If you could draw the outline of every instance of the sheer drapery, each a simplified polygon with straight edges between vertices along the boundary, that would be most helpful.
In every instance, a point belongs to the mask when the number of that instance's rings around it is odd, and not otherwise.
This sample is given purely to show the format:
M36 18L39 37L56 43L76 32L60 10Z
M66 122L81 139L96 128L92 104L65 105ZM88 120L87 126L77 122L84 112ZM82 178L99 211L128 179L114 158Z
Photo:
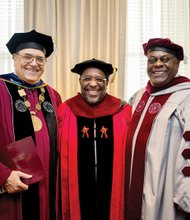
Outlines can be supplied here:
M52 35L55 43L56 51L48 60L46 71L43 77L46 82L50 84L61 93L64 100L74 95L79 91L78 76L69 70L78 62L95 57L110 62L119 69L115 76L114 82L110 84L108 90L112 94L127 100L136 91L146 84L147 79L146 72L146 60L143 54L142 43L153 37L168 37L183 46L185 51L185 55L190 58L189 13L190 9L189 4L189 0L39 0L12 0L8 1L2 0L0 4L9 5L9 10L12 9L11 16L7 14L6 10L0 7L2 17L10 16L14 21L6 23L1 19L1 34L5 41L1 43L1 54L0 58L1 72L9 71L10 67L10 55L7 50L5 45L10 36L15 32L24 31L29 31L32 29ZM180 72L183 75L190 76L190 59L187 65L181 65ZM19 10L15 8L13 3L24 1L24 19L22 19L23 14L22 5ZM24 21L24 29L22 25Z
M23 31L24 25L24 8L23 1L25 0L8 0L10 1L4 0L0 0L0 29L1 27L0 36L0 72L3 73L14 71L14 68L11 61L11 56L6 46L6 44L11 36L16 32Z
M125 26L125 5L126 1L120 0L65 0L59 0L55 1L49 0L25 0L25 11L29 11L25 15L25 30L27 31L34 28L39 31L52 35L56 46L56 51L47 64L46 73L44 76L44 80L49 83L61 93L64 100L76 94L79 90L78 77L76 74L70 72L70 69L77 63L84 60L94 58L101 59L111 63L118 68L118 72L114 82L109 87L109 92L119 96L123 96L124 84L124 79L122 74L124 71L124 58Z
M148 41L149 38L153 38L160 37L169 38L173 41L183 46L185 54L190 59L190 55L189 16L189 0L128 0L127 11L126 46L125 69L125 83L124 96L126 100L137 90L143 86L145 86L148 79L146 72L146 60L143 54L142 44ZM182 62L181 61L179 73L182 75L190 76L190 60L189 61L187 65Z

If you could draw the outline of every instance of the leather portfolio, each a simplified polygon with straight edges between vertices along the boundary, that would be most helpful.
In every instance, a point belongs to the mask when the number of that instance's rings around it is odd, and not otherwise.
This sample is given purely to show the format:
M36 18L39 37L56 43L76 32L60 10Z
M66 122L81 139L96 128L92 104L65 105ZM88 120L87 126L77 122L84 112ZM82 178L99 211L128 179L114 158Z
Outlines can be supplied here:
M28 179L24 178L22 180L24 183L29 184L35 183L40 181L46 178L46 173L40 158L37 152L35 144L32 137L30 136L28 137L27 137L11 143L4 148L4 152L0 152L0 161L11 169L14 170L18 170L28 174L32 175L32 177Z

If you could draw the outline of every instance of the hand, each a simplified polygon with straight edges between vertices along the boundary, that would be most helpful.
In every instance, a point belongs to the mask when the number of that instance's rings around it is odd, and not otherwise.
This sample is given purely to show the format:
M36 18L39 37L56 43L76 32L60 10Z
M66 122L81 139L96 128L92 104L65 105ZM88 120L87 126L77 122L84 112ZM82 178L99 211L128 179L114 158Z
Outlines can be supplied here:
M11 193L15 193L27 190L28 189L28 185L23 183L21 180L21 178L30 178L33 176L28 174L27 174L20 171L12 171L5 184L4 183L4 187L6 191L6 192Z

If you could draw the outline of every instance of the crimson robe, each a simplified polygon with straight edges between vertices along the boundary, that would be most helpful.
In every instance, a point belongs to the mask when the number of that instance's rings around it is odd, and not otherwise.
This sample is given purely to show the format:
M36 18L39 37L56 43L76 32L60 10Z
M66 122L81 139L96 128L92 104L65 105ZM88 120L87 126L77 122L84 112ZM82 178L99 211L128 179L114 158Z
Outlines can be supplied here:
M112 137L110 147L112 144L113 152L113 156L110 167L112 176L108 185L111 185L111 193L105 198L105 203L110 202L109 209L109 220L124 220L124 188L125 160L126 138L128 130L128 124L130 120L131 112L131 107L125 104L121 105L121 100L107 94L104 100L99 104L91 106L83 99L80 93L78 95L68 100L59 106L58 111L59 145L60 151L61 169L62 215L63 220L81 220L81 208L84 204L79 200L85 196L79 196L80 192L85 193L79 184L80 179L79 170L81 174L81 158L79 163L79 157L82 147L78 145L80 144L83 137L89 140L93 134L89 132L91 128L88 124L97 119L97 124L103 120L111 124L113 127L102 127L100 130L95 128L97 135L101 135L102 139L108 139ZM89 126L84 126L82 130L79 129L79 125L83 122ZM88 174L83 178L90 182ZM100 146L100 152L105 146ZM102 219L106 220L100 215L99 220ZM104 159L106 160L106 155L104 155ZM87 155L83 158L86 160ZM86 164L87 167L91 165ZM99 193L98 189L96 193ZM84 163L83 166L85 170Z
M24 218L22 217L24 209L25 215L30 212L35 213L39 212L40 217L36 218L42 220L51 220L56 218L54 217L50 217L50 210L55 211L55 201L58 206L58 200L54 201L54 195L59 193L55 191L57 182L55 182L56 175L49 174L54 172L55 174L58 168L57 163L52 160L57 161L56 143L57 135L56 129L52 130L51 127L56 128L56 110L58 105L61 101L61 97L54 89L42 82L40 86L42 86L46 89L45 96L45 101L48 101L49 107L53 106L53 112L45 112L41 110L37 112L37 116L41 119L43 126L41 130L37 132L34 132L29 110L22 113L15 110L15 100L21 101L23 97L19 97L17 91L20 82L14 74L5 74L0 77L0 132L1 136L0 141L0 149L10 143L30 135L32 136L36 144L36 148L43 165L46 171L47 179L35 184L30 185L28 191L11 194L6 193L0 194L0 220L26 220L31 219L30 214ZM38 94L39 87L33 88L28 87L25 84L24 88L27 94L27 98L31 104L31 109L34 108L38 100L39 92ZM0 185L3 185L12 171L0 161ZM49 146L54 146L54 150ZM48 123L52 125L48 127ZM54 136L50 140L50 136ZM21 203L24 199L25 203ZM55 216L54 212L51 216ZM50 193L51 189L54 192ZM53 201L49 201L53 199Z

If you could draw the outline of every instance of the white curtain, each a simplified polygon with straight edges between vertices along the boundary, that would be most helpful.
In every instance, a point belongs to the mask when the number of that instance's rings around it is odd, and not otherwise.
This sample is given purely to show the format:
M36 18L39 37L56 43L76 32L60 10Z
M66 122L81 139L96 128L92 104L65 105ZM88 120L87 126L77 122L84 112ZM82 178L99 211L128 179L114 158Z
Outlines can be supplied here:
M125 38L125 23L126 1L120 0L58 0L54 1L50 0L25 0L25 26L25 30L28 31L34 28L38 31L52 35L56 46L56 51L53 56L49 59L44 77L44 80L49 83L60 92L64 100L76 94L79 90L78 75L70 72L70 70L75 64L84 60L94 58L101 59L112 64L119 69L114 82L109 85L109 93L122 97L124 90L124 80L123 76L124 68L124 56L125 50L124 46Z
M179 73L182 75L190 76L190 50L189 21L189 0L128 0L126 17L127 21L126 36L126 41L125 74L125 83L124 96L126 100L137 90L142 87L146 85L147 80L148 80L146 72L146 61L145 57L143 53L142 44L148 41L149 38L155 38L160 37L169 38L173 41L183 46L185 54L189 59L188 63L184 65L181 61Z
M25 0L8 0L10 1L4 0L0 0L0 29L1 27L0 36L0 73L3 74L5 73L14 71L14 68L12 64L11 54L9 52L6 46L6 44L12 35L16 32L23 31L24 25L24 8L23 1Z
M183 46L186 54L190 59L189 24L189 0L39 0L24 0L25 8L25 32L34 28L38 31L43 32L52 36L56 46L56 51L49 59L46 72L43 77L46 82L50 84L61 93L64 100L74 95L79 91L78 78L76 74L70 72L70 69L78 62L95 57L111 63L118 68L118 72L116 73L114 82L109 85L109 93L127 100L134 92L146 84L147 79L146 72L146 60L143 54L142 43L153 37L168 37L175 42ZM189 76L190 70L190 60L188 64L181 65L180 74Z

